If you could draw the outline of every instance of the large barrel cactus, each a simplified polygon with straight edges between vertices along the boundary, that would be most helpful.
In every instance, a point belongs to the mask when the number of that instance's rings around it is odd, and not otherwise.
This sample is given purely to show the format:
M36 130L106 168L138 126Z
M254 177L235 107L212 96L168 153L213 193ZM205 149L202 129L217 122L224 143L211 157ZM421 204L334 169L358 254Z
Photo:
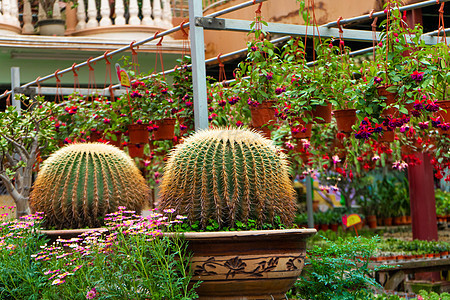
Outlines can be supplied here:
M45 212L47 227L64 228L71 228L96 227L102 225L102 220L105 215L117 211L119 206L124 206L131 210L140 211L145 201L149 196L149 189L144 179L130 157L119 149L111 145L96 143L79 143L64 147L52 154L44 163L39 173L30 196L30 205L33 211Z
M295 204L295 192L288 174L289 168L285 155L268 140L255 131L240 129L211 129L198 132L186 139L184 143L177 145L170 155L165 168L160 191L159 208L164 209L174 208L179 214L186 215L191 223L199 220L202 227L205 227L210 219L216 220L220 227L234 227L237 221L246 222L250 219L256 220L259 226L265 223L273 223L276 216L280 217L282 223L286 225L292 224L296 209Z

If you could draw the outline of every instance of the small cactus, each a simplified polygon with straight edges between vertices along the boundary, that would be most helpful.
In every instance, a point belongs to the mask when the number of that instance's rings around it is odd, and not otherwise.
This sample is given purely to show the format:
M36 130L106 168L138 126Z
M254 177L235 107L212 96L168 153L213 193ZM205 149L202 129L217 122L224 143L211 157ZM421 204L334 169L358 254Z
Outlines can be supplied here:
M169 156L164 172L161 185L159 204L160 209L174 208L179 214L186 215L191 223L199 220L203 229L210 219L217 221L221 228L227 227L234 228L237 221L246 222L250 219L256 220L260 228L263 223L274 223L275 216L279 216L282 223L288 226L292 224L296 210L295 201L295 194L289 174L289 167L285 155L273 145L272 141L263 137L259 133L246 129L211 129L198 132L186 139L184 143L178 145Z
M117 211L119 206L124 206L139 213L144 203L149 197L150 191L144 179L130 157L119 149L111 145L96 143L80 143L66 146L52 154L44 163L39 173L30 196L30 206L34 212L44 212L46 216L46 227L67 228L97 227L102 225L103 217L107 214Z

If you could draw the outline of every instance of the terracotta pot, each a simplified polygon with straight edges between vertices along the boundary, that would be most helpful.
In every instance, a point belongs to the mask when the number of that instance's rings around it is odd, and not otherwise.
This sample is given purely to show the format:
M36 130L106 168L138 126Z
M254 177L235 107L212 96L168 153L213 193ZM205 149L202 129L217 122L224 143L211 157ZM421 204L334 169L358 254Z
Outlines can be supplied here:
M395 138L395 132L393 131L383 131L378 137L378 142L393 142Z
M377 227L377 219L375 215L369 215L368 217L367 215L367 220L369 228L373 228L372 229Z
M272 132L269 127L265 126L258 128L253 128L257 131L264 137L270 139L271 139L271 132Z
M155 123L158 127L158 128L153 134L152 139L155 140L172 140L174 136L174 134L176 119L172 118L168 118L164 119L155 121Z
M406 217L406 224L411 224L412 220L411 221L411 217L412 216L408 215L404 217Z
M400 216L396 216L398 217L394 217L393 220L394 225L400 225L404 224L402 222L402 217Z
M331 121L331 115L332 107L331 103L328 102L327 104L323 106L319 105L313 106L311 113L312 113L313 118L313 122L317 123L318 124L330 123Z
M406 225L407 224L407 220L406 216L401 216L401 223L402 225Z
M121 146L121 141L122 133L120 132L116 133L111 133L112 136L113 134L116 138L115 142L111 137L108 138L109 144L113 145L120 148Z
M318 224L314 224L314 228L316 231L320 230L320 225Z
M383 224L383 219L379 217L377 219L377 224L378 226L382 226Z
M378 86L380 87L377 87L378 96L387 98L385 100L386 106L388 106L395 103L397 99L397 93L388 92L387 90L388 86ZM382 113L383 116L387 116L391 115L393 116L397 114L398 110L394 107L389 107L391 108L386 108Z
M264 126L264 125L273 123L275 120L275 108L272 106L276 103L275 102L274 100L266 100L260 104L256 107L250 106L251 115L252 119L252 126L258 128Z
M450 100L444 100L442 101L438 101L437 103L441 109L435 113L443 119L443 122L450 122ZM450 132L446 132L450 134Z
M320 226L320 230L325 231L329 230L329 225L327 224L321 224Z
M90 140L91 142L95 142L103 138L104 132L102 131L91 131L90 136Z
M128 126L129 138L130 143L135 144L144 144L148 143L149 134L148 132L147 125L143 124L132 124Z
M135 157L142 158L144 157L144 145L140 144L138 144L128 143L128 152L130 156L130 157L135 158Z
M285 299L285 294L293 285L302 271L306 255L306 238L315 234L317 230L311 229L291 229L285 230L240 231L234 232L188 232L183 234L188 242L188 248L193 254L190 264L194 274L191 283L202 282L196 290L200 299Z
M333 113L335 120L336 118L336 124L339 132L349 133L353 131L352 126L356 123L357 119L356 114L356 109L345 109L343 110L335 110Z
M291 129L292 138L297 139L308 139L311 137L312 127L312 123L310 123L306 124L301 118L296 118L293 120L293 124L299 123L298 124L300 125L294 126ZM307 129L302 132L302 131L305 127Z
M335 232L339 231L338 230L339 225L337 224L330 224L330 229Z
M387 217L389 218L384 218L384 225L387 226L392 226L392 217Z
M363 222L361 222L359 223L354 225L356 229L357 230L361 230L362 229L364 225Z

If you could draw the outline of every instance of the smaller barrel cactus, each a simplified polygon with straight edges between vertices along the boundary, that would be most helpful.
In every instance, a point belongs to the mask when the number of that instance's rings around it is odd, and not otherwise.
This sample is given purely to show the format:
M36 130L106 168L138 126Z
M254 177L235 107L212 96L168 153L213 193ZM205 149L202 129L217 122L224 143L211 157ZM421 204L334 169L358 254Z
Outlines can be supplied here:
M80 143L66 146L55 152L44 162L35 182L30 197L30 205L33 211L45 212L47 227L66 228L98 227L102 224L102 220L106 214L117 211L119 206L124 206L139 213L145 201L149 198L150 192L146 182L130 157L121 150L111 145L99 143Z
M171 153L166 165L161 185L159 204L160 209L166 209L173 208L180 214L187 216L190 222L200 221L202 227L206 226L210 219L217 221L220 227L235 227L236 222L246 222L251 219L256 221L260 227L265 223L273 223L277 215L285 225L291 225L296 211L295 200L295 194L289 174L289 167L285 155L273 145L272 141L251 130L245 129L211 129L198 132L186 139L184 143L178 145Z

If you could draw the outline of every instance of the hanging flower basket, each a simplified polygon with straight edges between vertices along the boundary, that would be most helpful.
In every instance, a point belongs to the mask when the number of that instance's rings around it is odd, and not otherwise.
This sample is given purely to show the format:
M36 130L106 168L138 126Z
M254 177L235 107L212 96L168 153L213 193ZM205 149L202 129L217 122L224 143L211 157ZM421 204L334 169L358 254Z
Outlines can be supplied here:
M142 158L144 157L144 145L140 144L128 143L128 152L130 156L130 157L135 158L135 157Z
M255 106L250 106L251 115L252 119L252 126L255 128L259 128L267 124L272 124L275 120L275 110L274 106L275 102L274 100L267 100L254 107Z
M336 110L332 113L334 113L334 118L336 119L337 127L339 132L348 133L352 132L353 131L352 127L356 122L357 119L356 114L356 109L346 109L342 110Z
M395 132L393 131L383 131L382 134L379 135L378 142L393 142L395 138Z
M331 121L332 104L328 101L327 104L323 106L321 105L313 106L313 108L311 112L313 117L313 121L318 124L330 123Z
M90 137L90 142L96 142L101 139L103 138L104 133L103 131L93 130L92 132L91 130Z
M292 126L291 130L292 138L297 139L309 139L311 136L312 128L312 124L310 123L306 124L301 118L295 118L293 121L294 125L296 123L300 124L296 126Z
M450 100L442 100L444 101L439 101L437 102L440 108L440 109L436 114L442 118L441 122L447 123L450 122ZM450 135L450 130L445 131L439 128L439 133L442 134Z
M144 124L132 124L128 126L129 137L130 143L135 144L143 144L148 143L149 134L147 128L148 127Z
M122 132L117 132L115 133L111 133L111 135L107 140L110 142L108 143L119 148L121 147L121 142ZM111 137L114 136L115 136L115 140Z
M174 132L176 120L175 118L166 118L164 119L155 121L157 128L154 132L153 135L152 139L155 140L172 140L174 136Z
M395 103L397 99L397 93L395 92L391 92L387 91L388 86L378 86L377 89L378 95L386 98L385 100L386 106L387 108L382 113L383 116L395 115L398 111L395 107L388 107L389 106Z

